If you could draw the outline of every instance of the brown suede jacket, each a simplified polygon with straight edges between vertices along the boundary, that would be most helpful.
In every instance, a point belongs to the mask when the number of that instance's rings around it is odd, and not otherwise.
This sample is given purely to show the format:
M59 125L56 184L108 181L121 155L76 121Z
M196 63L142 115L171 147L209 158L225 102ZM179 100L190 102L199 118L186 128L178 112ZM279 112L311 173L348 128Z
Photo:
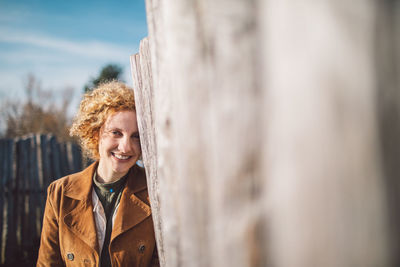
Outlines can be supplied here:
M98 163L96 162L81 172L56 180L49 186L47 200L44 214L40 248L38 257L37 266L99 266L99 249L92 203L92 178ZM144 170L135 165L130 169L126 186L123 191L112 231L109 249L112 266L159 266L152 219Z

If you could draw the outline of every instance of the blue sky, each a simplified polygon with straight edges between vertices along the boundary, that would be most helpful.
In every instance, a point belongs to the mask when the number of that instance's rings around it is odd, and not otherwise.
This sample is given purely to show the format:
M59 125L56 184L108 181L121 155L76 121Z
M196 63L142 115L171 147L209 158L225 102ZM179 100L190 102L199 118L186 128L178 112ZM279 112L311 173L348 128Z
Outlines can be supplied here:
M24 96L24 80L30 72L40 80L43 88L56 91L69 86L75 88L73 108L76 106L81 96L84 84L99 73L101 67L108 63L115 63L121 65L124 69L124 81L131 85L129 62L129 56L137 52L140 40L147 35L147 27L144 1L132 0L121 0L115 1L95 0L0 0L0 98L3 99Z

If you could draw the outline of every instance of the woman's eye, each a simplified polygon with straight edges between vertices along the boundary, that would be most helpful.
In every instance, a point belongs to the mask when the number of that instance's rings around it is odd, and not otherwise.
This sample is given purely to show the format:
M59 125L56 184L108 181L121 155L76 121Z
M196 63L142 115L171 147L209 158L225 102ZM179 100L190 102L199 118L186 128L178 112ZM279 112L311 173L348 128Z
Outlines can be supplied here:
M120 134L120 132L118 131L112 131L111 133L114 135L119 136Z

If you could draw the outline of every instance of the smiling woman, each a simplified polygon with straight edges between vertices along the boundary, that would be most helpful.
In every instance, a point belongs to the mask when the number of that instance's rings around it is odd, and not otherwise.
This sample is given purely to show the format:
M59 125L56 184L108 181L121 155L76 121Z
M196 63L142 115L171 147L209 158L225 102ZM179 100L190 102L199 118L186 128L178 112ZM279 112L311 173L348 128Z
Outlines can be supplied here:
M71 128L70 134L79 137L83 150L96 161L82 172L70 175L54 182L49 186L37 266L51 266L55 265L78 266L85 264L92 266L159 266L149 200L144 170L135 164L141 154L133 91L122 83L114 81L101 85L93 91L86 94L81 103L79 111Z
M119 179L126 174L129 170L137 161L140 155L140 145L138 129L136 121L136 115L135 111L126 110L122 111L119 111L109 116L100 131L99 148L100 159L98 169L98 177L100 182L111 182Z

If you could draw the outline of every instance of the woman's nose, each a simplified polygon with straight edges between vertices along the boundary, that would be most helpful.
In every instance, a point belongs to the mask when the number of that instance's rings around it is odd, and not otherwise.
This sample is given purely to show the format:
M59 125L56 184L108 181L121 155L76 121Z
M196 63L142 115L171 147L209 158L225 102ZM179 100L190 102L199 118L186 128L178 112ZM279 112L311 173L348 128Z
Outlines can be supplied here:
M121 137L118 148L120 152L126 153L131 152L132 148L132 140L128 137L123 137L122 139Z

